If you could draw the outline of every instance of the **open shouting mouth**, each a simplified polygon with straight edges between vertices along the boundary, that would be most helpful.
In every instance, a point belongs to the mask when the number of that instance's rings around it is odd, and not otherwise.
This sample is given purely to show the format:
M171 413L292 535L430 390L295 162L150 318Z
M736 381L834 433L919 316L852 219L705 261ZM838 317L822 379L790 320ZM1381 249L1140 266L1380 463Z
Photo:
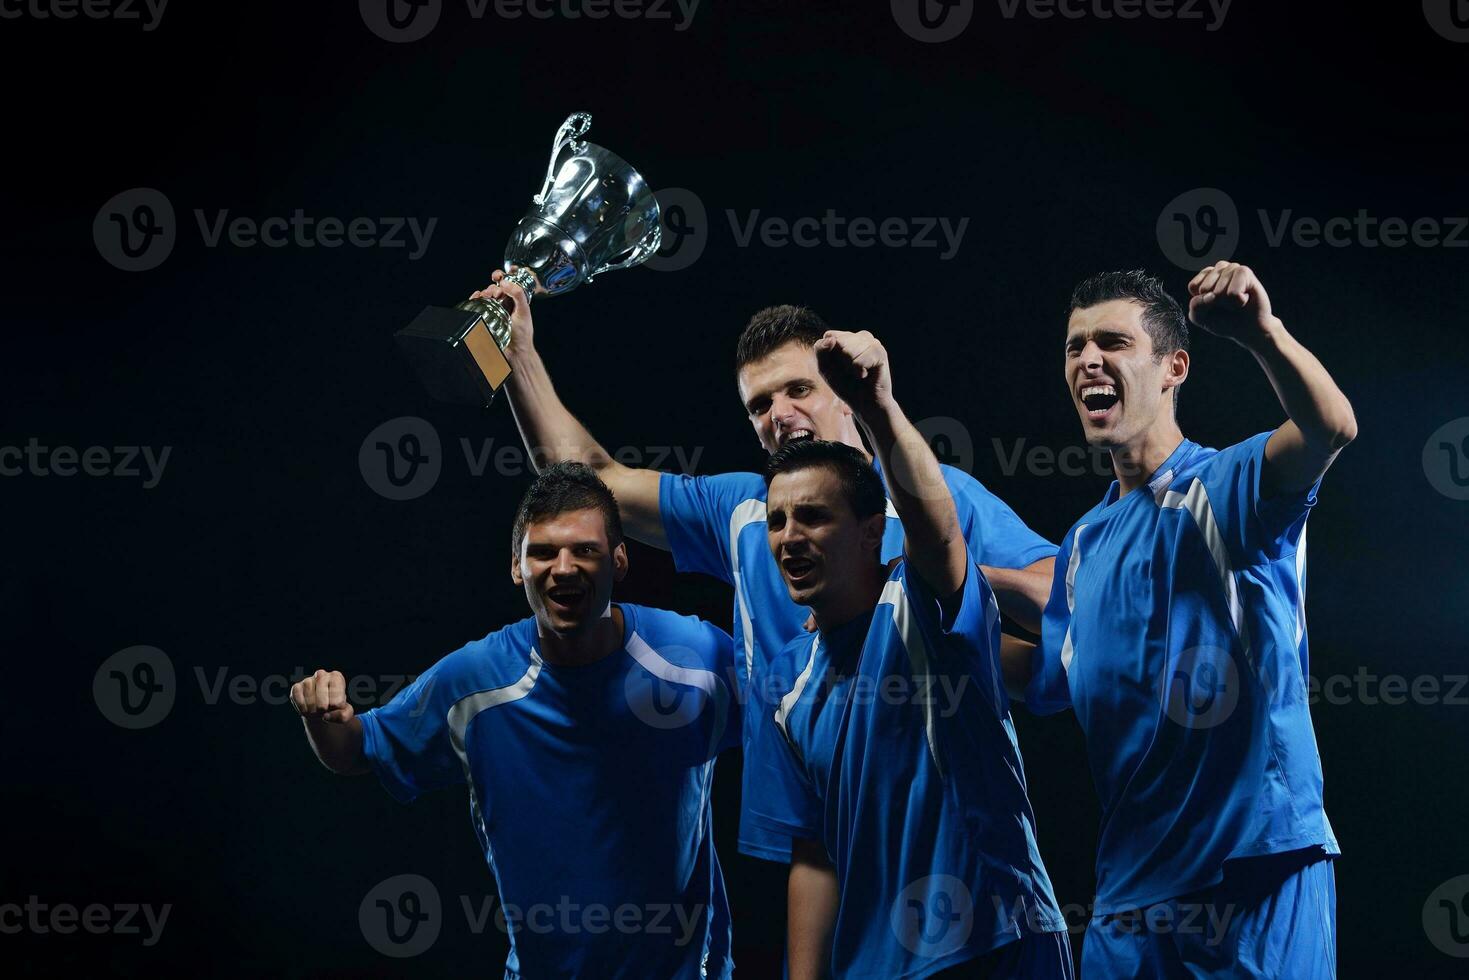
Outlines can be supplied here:
M1120 396L1115 385L1108 383L1087 383L1081 387L1079 395L1089 421L1101 423L1109 421L1120 402Z

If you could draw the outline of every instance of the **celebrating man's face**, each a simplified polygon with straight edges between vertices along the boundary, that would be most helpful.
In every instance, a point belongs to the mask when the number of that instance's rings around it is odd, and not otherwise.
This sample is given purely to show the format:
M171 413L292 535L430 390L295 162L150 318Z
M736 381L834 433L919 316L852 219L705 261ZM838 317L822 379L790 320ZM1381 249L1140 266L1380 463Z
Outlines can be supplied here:
M575 634L592 626L610 605L613 583L622 579L627 569L626 550L622 543L613 548L608 543L604 513L594 507L566 512L527 525L520 552L512 561L512 580L524 587L528 601L543 630L562 636Z
M1134 301L1119 298L1072 311L1065 348L1066 378L1089 444L1107 449L1123 446L1151 427L1160 413L1168 410L1168 391L1183 381L1187 372L1187 355L1182 352L1156 359L1152 339L1143 322L1144 308Z
M792 340L763 357L743 366L738 372L738 385L741 399L762 446L769 453L773 453L794 439L809 438L841 442L851 416L849 407L835 395L822 377L814 348Z

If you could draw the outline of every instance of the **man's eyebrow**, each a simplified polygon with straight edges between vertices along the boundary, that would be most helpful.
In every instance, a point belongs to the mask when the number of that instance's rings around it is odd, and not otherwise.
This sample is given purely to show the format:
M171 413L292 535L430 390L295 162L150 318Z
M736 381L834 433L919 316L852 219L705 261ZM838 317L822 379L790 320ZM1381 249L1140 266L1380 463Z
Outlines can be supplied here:
M1068 346L1080 341L1090 338L1099 339L1130 339L1130 334L1124 331L1105 328L1095 328L1097 329L1084 330L1068 335L1066 342Z

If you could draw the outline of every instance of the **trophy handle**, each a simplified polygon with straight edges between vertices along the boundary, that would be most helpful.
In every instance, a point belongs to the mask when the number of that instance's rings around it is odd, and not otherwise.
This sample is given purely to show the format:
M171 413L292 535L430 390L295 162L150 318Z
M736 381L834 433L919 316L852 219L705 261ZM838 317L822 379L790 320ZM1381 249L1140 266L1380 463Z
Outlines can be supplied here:
M555 137L546 175L542 188L533 198L534 203L539 206L545 203L545 198L554 182L556 163L563 148L570 144L577 153L581 148L576 145L589 128L592 120L590 113L584 112L576 112L569 116L559 128Z
M633 248L626 258L619 261L606 264L588 274L585 281L591 283L595 276L607 271L614 271L640 264L656 253L661 246L661 216L655 209L653 232L650 237L646 235Z

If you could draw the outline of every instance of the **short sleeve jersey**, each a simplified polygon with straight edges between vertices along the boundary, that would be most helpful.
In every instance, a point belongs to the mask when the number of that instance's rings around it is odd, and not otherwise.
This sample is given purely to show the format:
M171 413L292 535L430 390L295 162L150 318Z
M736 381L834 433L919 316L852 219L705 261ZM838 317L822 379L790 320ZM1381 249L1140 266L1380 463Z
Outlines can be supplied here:
M556 666L541 659L534 618L515 623L444 657L384 706L362 715L365 755L387 789L404 802L433 789L468 782L473 826L497 883L511 943L506 977L724 978L731 974L729 912L713 840L710 789L716 752L737 742L741 727L738 701L730 687L732 642L727 633L695 618L622 603L625 630L622 648L587 666Z
M831 968L834 976L917 977L972 959L1030 932L1058 932L1066 929L1036 845L1035 824L999 661L999 612L983 575L972 565L951 617L905 561L892 570L874 612L833 630L793 640L777 657L776 671L796 678L764 721L784 744L762 756L757 777L763 790L752 804L752 820L785 836L821 841L835 868L841 893L833 936Z
M1205 888L1221 880L1225 861L1318 846L1331 855L1339 851L1323 807L1322 770L1307 703L1306 522L1318 489L1266 498L1260 490L1268 432L1221 451L1184 440L1145 485L1120 498L1118 484L1068 532L1061 547L1027 703L1040 713L1073 707L1084 732L1103 815L1097 862L1097 915L1130 909Z
M763 478L753 472L701 477L663 474L660 489L660 509L667 539L678 570L712 575L731 585L734 591L733 625L736 669L745 704L761 703L768 688L779 687L790 678L764 678L770 659L795 637L800 636L810 611L793 603L769 548L766 532L766 488ZM980 564L1006 568L1023 568L1055 554L1056 547L1029 529L1014 512L968 473L945 465L942 473L953 496L971 556ZM790 841L750 822L747 805L742 805L738 847L744 853L777 861L789 861ZM903 553L903 531L895 510L889 501L882 557L885 562ZM744 740L747 757L761 730L755 711L746 712ZM760 794L760 786L751 784L747 765L742 797L747 802Z

